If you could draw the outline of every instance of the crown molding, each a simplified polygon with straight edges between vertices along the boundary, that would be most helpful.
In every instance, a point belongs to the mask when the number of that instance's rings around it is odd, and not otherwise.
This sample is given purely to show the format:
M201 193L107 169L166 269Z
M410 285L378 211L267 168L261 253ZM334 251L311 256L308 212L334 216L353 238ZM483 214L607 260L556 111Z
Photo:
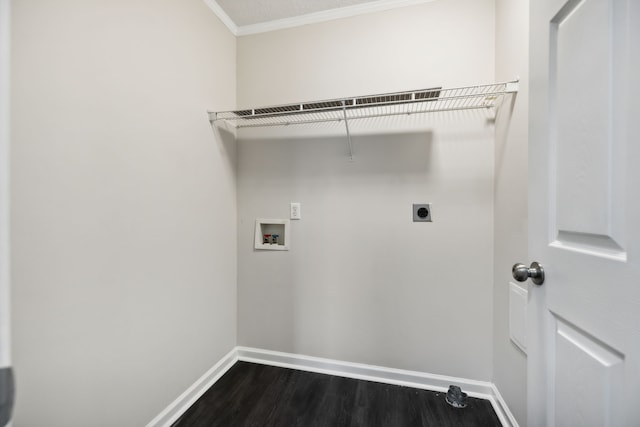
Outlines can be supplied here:
M204 0L204 2L215 14L230 31L236 36L238 35L239 28L233 21L219 5L216 0Z
M427 3L431 2L436 0L383 0L322 11L295 17L280 19L261 23L242 26L237 26L218 4L215 0L204 0L205 2L228 28L235 36L242 36L262 33L329 21L404 7Z

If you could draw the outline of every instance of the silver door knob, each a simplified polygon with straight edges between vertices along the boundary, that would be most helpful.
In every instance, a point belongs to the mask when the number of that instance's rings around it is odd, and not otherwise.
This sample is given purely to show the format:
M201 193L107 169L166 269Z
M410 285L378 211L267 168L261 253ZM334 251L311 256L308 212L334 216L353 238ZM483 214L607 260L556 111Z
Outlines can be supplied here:
M545 278L543 266L537 262L533 262L530 267L520 263L515 264L512 269L512 274L514 279L520 282L524 282L530 277L535 285L542 285Z

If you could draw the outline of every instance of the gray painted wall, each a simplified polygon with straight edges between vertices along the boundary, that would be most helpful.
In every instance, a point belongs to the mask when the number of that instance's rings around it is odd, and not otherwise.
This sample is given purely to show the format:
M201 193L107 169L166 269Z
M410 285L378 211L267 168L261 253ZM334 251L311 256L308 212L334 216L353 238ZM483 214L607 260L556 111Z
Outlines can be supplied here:
M238 310L238 344L270 349L485 380L491 380L492 371L493 130L483 116L471 113L439 115L415 126L414 132L395 120L352 124L357 161L348 163L344 132L339 128L303 130L240 132L238 175L239 243ZM238 106L246 106L445 85L491 82L494 78L494 1L457 0L438 2L381 13L242 38L238 40ZM263 252L252 249L255 218L287 218L290 201L301 201L303 219L292 223L292 239L290 252ZM434 223L412 223L411 203L433 202ZM465 31L450 31L453 24Z
M51 426L138 426L146 424L236 344L236 224L235 143L214 138L205 109L219 109L235 104L235 39L200 0L115 2L19 0L12 4L12 80L11 191L13 352L17 385L17 403L14 427Z
M509 282L511 278L511 266L517 262L529 263L528 254L527 207L528 87L528 58L529 0L496 0L496 80L511 79L519 75L520 87L512 107L503 109L497 123L495 161L495 193L494 216L495 229L494 280L494 310L493 381L497 386L520 425L526 426L526 390L527 386L526 355L509 339Z

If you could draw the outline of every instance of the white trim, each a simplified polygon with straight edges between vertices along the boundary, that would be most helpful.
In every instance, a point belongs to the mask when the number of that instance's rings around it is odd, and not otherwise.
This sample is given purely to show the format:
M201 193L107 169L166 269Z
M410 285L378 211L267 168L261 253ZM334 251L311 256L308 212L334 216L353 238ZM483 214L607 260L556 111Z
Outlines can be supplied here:
M504 400L495 384L491 383L491 395L489 399L490 400L495 411L503 426L508 427L519 427L518 423L514 416L508 407L505 400Z
M233 35L238 36L239 29L233 21L219 5L216 0L204 0L204 2L216 15L226 27L230 30Z
M294 354L252 348L238 347L238 360L306 371L364 380L445 392L448 390L449 385L457 385L464 389L470 396L486 398L490 395L491 383L460 378L383 367Z
M185 411L237 361L242 361L344 377L442 392L447 392L449 385L458 385L470 396L489 400L503 426L508 427L518 427L518 423L494 384L490 382L480 381L448 376L369 365L288 353L239 346L235 348L150 423L146 427L165 427L176 421Z
M10 0L0 0L0 367L10 366L11 362L10 309L10 236L9 207L10 199L9 195L10 165L9 157L10 149L10 113L9 109L10 97Z
M366 14L431 2L436 0L382 0L312 13L294 17L241 26L237 26L232 20L224 11L215 0L204 0L206 3L229 29L234 35L239 36L249 35L296 27Z
M444 392L448 390L449 385L458 385L470 396L489 400L503 426L508 427L518 427L517 422L497 389L493 383L448 376L369 365L273 351L243 347L236 347L238 360L243 361L306 371L357 379L397 385L435 391Z
M210 369L157 416L145 426L148 427L167 427L171 425L190 407L238 361L237 356L237 349L234 348Z

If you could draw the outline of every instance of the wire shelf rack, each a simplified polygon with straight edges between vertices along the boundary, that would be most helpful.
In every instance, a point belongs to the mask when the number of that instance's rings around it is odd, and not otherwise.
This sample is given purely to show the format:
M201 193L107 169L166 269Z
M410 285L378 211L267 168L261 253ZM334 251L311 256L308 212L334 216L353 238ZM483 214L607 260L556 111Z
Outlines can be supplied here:
M418 90L344 98L264 107L231 111L209 112L209 117L212 122L222 121L239 128L318 123L344 120L348 131L348 121L367 118L474 109L486 109L494 112L504 95L517 92L518 88L517 80L499 83L453 88L436 87Z

